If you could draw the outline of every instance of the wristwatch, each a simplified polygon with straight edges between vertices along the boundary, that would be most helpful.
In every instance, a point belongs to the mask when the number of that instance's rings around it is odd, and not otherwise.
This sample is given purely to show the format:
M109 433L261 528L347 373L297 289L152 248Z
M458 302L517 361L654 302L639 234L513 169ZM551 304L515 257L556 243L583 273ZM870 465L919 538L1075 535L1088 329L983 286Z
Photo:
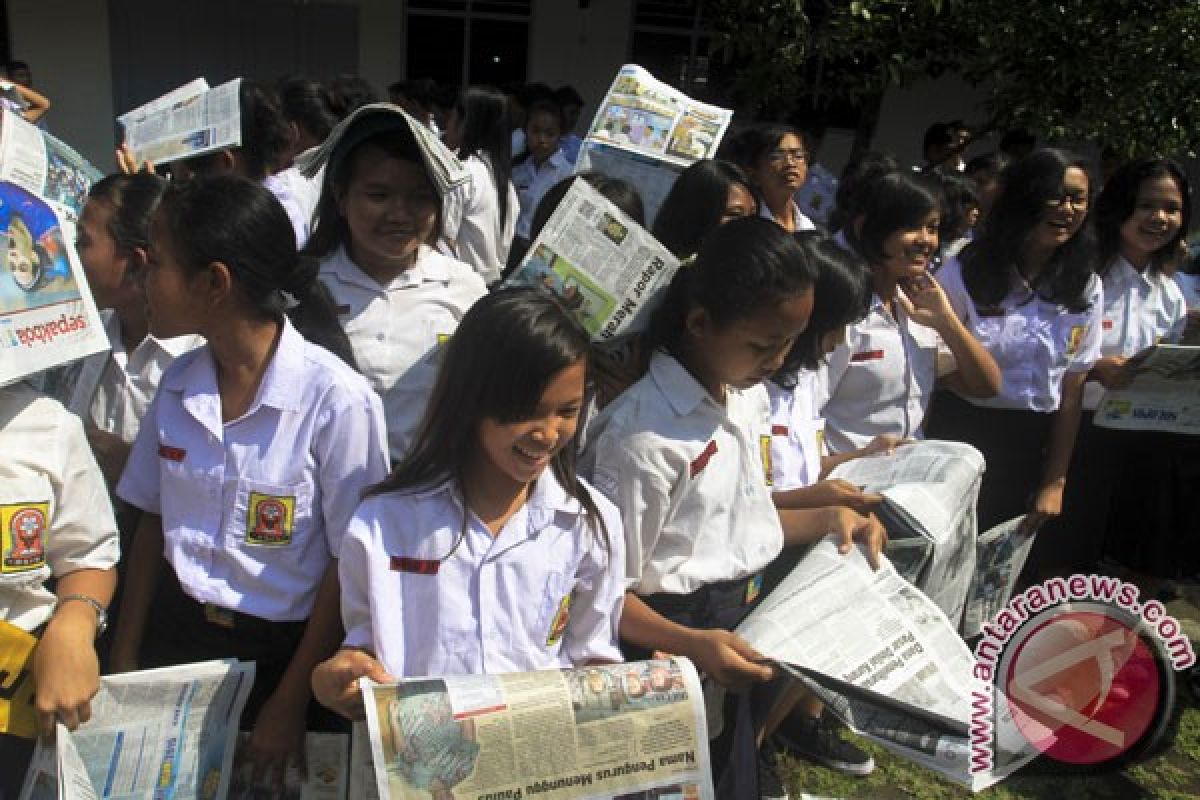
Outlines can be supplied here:
M71 594L59 598L56 607L70 601L79 601L87 603L92 607L96 614L96 637L98 638L104 633L107 628L108 622L108 616L105 607L95 599L89 596L82 594Z

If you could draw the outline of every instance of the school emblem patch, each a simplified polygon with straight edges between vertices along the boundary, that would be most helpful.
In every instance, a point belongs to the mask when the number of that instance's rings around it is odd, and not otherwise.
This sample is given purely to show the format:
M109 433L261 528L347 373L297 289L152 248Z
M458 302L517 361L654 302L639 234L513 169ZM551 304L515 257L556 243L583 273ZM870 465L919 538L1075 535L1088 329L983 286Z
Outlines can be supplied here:
M246 544L269 546L285 546L291 544L294 529L295 497L266 495L255 492L250 492L247 519Z
M558 642L565 633L569 620L572 595L568 594L562 598L558 606L557 611L552 621L548 634L546 642L546 646L552 646Z
M1085 328L1083 325L1076 325L1071 327L1067 349L1067 356L1074 356L1077 352L1081 343Z
M41 568L45 563L45 537L47 532L49 512L49 503L17 503L0 505L0 531L2 538L0 565L0 574L18 573Z
M771 435L759 435L760 452L761 460L765 475L765 481L767 486L773 486L771 447Z

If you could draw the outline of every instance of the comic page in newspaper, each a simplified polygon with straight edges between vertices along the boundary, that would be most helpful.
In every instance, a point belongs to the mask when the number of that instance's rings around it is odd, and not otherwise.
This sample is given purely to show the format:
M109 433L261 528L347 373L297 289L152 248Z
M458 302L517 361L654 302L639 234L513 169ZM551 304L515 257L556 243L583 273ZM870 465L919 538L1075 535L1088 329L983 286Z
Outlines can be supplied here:
M1158 345L1141 359L1136 367L1132 383L1126 388L1106 392L1094 416L1095 424L1104 427L1129 430L1149 430L1196 435L1200 435L1200 346Z
M525 261L508 280L506 284L539 286L554 293L596 342L608 341L643 330L680 263L656 239L582 179L577 178L529 249Z
M874 572L858 548L843 556L829 538L813 548L781 584L750 614L736 632L806 685L853 730L899 754L977 792L997 782L1037 756L1026 743L1012 753L1000 753L992 770L972 774L968 734L975 659L948 618L925 594L899 576L887 561Z
M681 659L588 667L575 670L419 679L392 685L363 684L378 795L386 800L418 799L463 800L610 798L676 797L697 800L713 799L702 690L692 665Z
M648 71L637 65L625 65L620 69L593 120L581 149L577 170L598 169L609 175L627 180L639 188L647 213L647 223L651 224L663 200L680 171L698 159L713 158L732 118L732 111L696 101L674 88L655 79Z
M209 799L227 796L240 716L253 682L254 664L231 661L215 661L101 677L101 689L92 702L92 718L71 733L60 726L54 743L39 742L20 800L71 800L95 797L154 800L161 797Z
M237 78L213 88L201 88L199 81L194 81L118 118L124 129L125 143L133 153L138 164L147 161L160 165L241 144L240 102L239 95L241 79Z
M7 244L4 269L0 271L0 385L106 349L109 345L75 250L75 225L61 213L56 205L11 181L0 181L0 228L6 232Z

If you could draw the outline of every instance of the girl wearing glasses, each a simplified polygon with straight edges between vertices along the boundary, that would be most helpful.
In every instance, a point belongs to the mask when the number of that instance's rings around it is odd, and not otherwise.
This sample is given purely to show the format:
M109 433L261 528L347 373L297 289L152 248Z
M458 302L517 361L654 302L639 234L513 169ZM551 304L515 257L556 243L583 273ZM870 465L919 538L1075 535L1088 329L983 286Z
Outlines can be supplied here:
M801 212L794 198L795 193L803 186L807 178L808 153L802 136L794 127L780 124L768 124L746 130L733 145L734 160L745 169L759 197L759 216L772 219L789 232L816 229L815 224Z
M1004 185L977 239L937 274L954 312L997 362L1003 375L1000 391L995 397L969 397L954 391L940 394L927 425L928 436L968 442L982 451L989 470L980 490L978 511L981 530L1024 513L1023 531L1031 533L1061 512L1067 474L1081 414L1084 382L1100 355L1102 300L1101 282L1092 272L1095 251L1092 232L1084 227L1089 205L1089 178L1083 160L1061 150L1043 148L1011 166L1005 172Z

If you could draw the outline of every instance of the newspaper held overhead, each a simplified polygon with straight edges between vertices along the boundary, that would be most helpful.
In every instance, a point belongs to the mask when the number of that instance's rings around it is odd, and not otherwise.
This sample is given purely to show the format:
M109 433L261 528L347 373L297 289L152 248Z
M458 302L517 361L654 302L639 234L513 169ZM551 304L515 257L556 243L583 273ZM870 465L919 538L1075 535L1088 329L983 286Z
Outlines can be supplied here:
M983 456L969 444L923 439L897 448L892 454L853 459L838 466L830 475L883 495L884 501L879 515L889 534L888 553L902 576L923 590L952 621L961 621L977 558L977 525L975 509L984 469Z
M378 795L386 800L421 799L538 798L550 800L621 797L666 789L697 800L713 800L702 689L695 670L685 658L588 667L573 670L417 679L389 686L362 682Z
M525 261L505 284L539 286L553 292L580 322L595 343L607 341L642 331L680 263L667 249L584 180L577 178L529 249Z
M1200 435L1200 346L1158 345L1151 349L1137 367L1132 383L1126 389L1106 391L1094 417L1095 424L1104 427L1129 430L1150 430L1185 434Z
M995 761L999 766L988 772L971 774L968 732L972 693L978 686L973 675L974 659L949 619L926 595L899 576L888 561L873 572L859 548L844 556L829 538L812 549L790 574L738 627L737 632L750 644L813 690L850 728L906 758L923 765L977 792L995 783L1037 756L1029 744Z
M637 65L624 65L618 72L591 125L576 166L577 172L594 169L628 180L639 189L647 214L647 223L651 224L662 202L679 172L697 160L713 158L733 116L732 111L696 101L674 88L655 79L648 71Z
M74 247L76 231L74 223L53 204L15 183L0 180L0 228L7 237L6 260L0 274L0 385L109 348L109 344ZM0 170L11 175L10 151L5 150Z
M0 180L11 182L55 205L63 216L73 221L81 214L91 185L103 176L99 171L71 147L11 111L5 110L0 121Z
M231 661L213 661L102 677L100 690L92 702L92 718L71 733L59 724L54 743L39 742L21 794L21 800L90 800L101 797L116 800L157 800L161 798L208 800L227 796L240 716L254 679L254 664Z
M159 165L189 158L222 149L241 146L240 91L241 78L210 88L200 78L119 117L125 134L125 143L131 150L137 163L148 161Z

